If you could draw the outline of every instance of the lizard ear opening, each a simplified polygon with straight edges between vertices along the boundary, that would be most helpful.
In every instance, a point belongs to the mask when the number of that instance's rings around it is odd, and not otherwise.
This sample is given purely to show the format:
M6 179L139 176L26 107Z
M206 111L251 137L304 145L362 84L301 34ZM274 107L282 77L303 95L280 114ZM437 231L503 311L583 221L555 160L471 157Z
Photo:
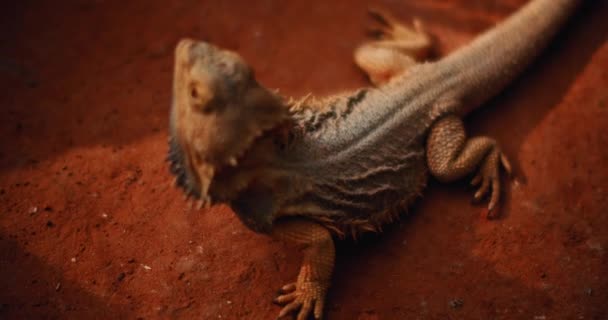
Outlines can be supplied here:
M287 119L288 115L288 109L284 104L281 98L268 90L258 85L257 85L249 91L246 97L246 101L252 108L253 117L260 129L265 130L275 126L279 123Z

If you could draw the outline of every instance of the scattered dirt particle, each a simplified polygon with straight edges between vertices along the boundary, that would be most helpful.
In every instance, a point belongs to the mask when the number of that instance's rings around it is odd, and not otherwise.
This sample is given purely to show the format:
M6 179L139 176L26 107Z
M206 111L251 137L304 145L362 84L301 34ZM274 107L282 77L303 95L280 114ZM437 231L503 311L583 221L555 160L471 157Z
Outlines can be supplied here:
M122 272L117 276L116 280L119 282L123 281L126 276L127 275L123 272Z
M457 309L461 308L464 304L463 300L456 298L457 299L450 300L448 304L452 309Z
M47 227L51 228L55 226L55 224L50 220L48 220L46 224Z

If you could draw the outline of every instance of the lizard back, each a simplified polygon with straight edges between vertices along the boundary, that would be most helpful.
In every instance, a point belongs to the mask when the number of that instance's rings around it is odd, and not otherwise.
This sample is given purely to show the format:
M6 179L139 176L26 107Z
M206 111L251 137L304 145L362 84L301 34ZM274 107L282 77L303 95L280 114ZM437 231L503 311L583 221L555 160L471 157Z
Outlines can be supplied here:
M389 88L365 89L310 103L301 107L294 115L298 122L298 130L302 130L301 139L292 145L281 157L281 166L289 172L296 172L299 177L307 181L309 187L287 199L282 206L278 216L302 215L316 220L340 234L355 236L364 231L379 231L382 225L391 221L417 197L426 184L427 172L424 147L426 132L432 120L424 104L409 103L417 93L415 82L410 91L396 91Z

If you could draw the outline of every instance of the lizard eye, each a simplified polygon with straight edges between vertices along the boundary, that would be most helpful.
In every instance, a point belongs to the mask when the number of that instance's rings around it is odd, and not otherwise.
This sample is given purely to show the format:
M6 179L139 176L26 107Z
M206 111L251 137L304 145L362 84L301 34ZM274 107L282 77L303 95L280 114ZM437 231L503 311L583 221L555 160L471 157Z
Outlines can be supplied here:
M197 110L204 114L208 114L212 113L215 109L213 95L203 89L202 92L194 83L190 87L189 96L190 94L192 106Z

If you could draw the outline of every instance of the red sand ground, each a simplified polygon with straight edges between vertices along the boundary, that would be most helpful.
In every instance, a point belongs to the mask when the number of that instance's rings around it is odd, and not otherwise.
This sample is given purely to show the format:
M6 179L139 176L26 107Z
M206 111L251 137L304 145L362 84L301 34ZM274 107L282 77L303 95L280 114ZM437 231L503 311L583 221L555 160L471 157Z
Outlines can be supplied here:
M367 4L361 1L260 1L251 6L248 1L225 1L221 4L198 1L13 1L4 3L0 20L0 145L0 319L134 319L138 318L215 319L272 319L280 309L270 303L276 289L296 276L300 256L282 244L246 230L225 206L203 211L189 210L179 191L171 188L165 157L173 46L184 35L207 40L238 51L253 65L262 82L289 94L324 93L365 85L365 79L351 62L351 52L364 38ZM500 97L467 119L471 132L494 135L517 166L517 180L507 183L501 220L486 221L483 207L469 204L471 192L464 183L447 186L432 182L410 215L380 236L369 237L358 243L341 243L327 310L329 319L608 319L608 212L608 133L608 2L591 0L535 65ZM519 7L525 0L479 1L386 1L379 4L403 18L419 15L438 38L440 56L460 46ZM449 306L460 299L462 307Z

